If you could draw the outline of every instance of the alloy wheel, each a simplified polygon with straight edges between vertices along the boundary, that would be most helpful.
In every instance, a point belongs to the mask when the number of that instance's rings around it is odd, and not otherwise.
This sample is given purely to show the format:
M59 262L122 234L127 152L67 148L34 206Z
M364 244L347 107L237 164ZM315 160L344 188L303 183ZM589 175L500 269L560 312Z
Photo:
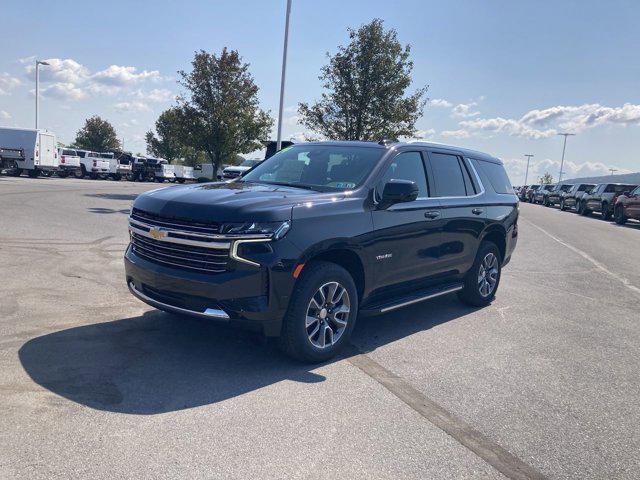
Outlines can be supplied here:
M350 302L349 295L345 287L337 282L328 282L321 286L311 298L307 309L305 325L308 338L312 345L318 348L323 349L331 346L337 343L343 334L347 326L350 309Z
M478 274L478 291L483 298L489 297L494 291L496 287L499 272L498 267L498 260L495 254L491 253L488 253L481 262Z

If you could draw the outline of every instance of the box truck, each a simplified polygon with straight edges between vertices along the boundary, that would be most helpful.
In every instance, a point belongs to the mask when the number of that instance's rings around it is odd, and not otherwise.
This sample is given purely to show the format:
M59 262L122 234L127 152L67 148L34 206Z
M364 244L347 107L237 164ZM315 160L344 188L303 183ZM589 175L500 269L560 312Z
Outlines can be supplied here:
M50 174L56 171L59 166L58 152L56 144L56 137L54 133L42 130L5 127L0 127L0 148L5 149L22 150L23 153L22 158L14 159L15 166L11 169L11 173L18 176L25 172L33 179L43 172Z

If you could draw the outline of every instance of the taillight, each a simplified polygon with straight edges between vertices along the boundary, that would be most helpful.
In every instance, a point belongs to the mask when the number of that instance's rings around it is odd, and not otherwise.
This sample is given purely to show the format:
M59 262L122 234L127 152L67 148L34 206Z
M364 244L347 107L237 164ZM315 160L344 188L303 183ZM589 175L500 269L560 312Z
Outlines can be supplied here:
M97 161L95 160L93 160L93 167L97 167Z
M612 198L612 203L616 204L614 203L616 203L618 198L618 194L616 193L615 192L613 199Z
M65 156L63 155L62 154L60 162L63 163L65 163Z

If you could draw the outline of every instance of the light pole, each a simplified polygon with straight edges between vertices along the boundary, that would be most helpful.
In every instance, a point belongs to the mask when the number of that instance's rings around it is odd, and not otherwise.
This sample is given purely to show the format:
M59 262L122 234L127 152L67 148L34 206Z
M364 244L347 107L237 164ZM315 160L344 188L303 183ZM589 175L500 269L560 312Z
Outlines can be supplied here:
M36 60L35 70L36 76L36 85L35 98L36 96L35 103L36 101L35 108L36 106L35 113L35 129L38 130L39 121L38 123L39 117L39 65L49 65L48 62Z
M524 185L527 185L528 173L530 161L530 159L535 156L532 154L526 154L523 156L527 157L527 165L526 169Z
M558 183L560 183L562 179L563 169L564 160L565 154L567 137L569 136L573 136L576 134L568 133L560 133L557 135L564 136L564 140L563 147L561 163L559 175Z
M612 168L607 169L611 172L611 176L615 175L614 174L614 172L618 171L618 169Z
M281 150L282 132L282 126L284 102L285 79L286 73L286 67L288 44L289 25L291 6L292 0L287 0L285 29L283 54L280 91L279 110L277 133L277 140L276 151Z

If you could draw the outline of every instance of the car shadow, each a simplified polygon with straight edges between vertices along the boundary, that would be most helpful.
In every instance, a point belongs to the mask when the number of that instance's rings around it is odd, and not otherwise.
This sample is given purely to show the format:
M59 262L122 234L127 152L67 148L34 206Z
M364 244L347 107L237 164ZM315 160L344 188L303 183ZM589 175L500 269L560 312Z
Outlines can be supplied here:
M98 198L113 200L117 200L132 201L136 199L140 194L129 194L107 193L94 193L92 194L83 194L87 197Z
M222 325L151 310L140 316L70 328L31 339L20 348L19 357L23 367L34 382L60 396L95 409L128 414L152 415L212 404L257 390L284 380L306 383L323 382L325 377L313 371L319 367L294 361L280 353L274 341L266 342L260 336ZM353 347L336 362L355 352L366 352L473 312L471 308L462 305L452 296L382 316L359 319L352 339Z
M91 213L104 214L127 214L127 216L130 212L130 208L124 209L116 209L97 207L92 207L87 209L87 211Z

